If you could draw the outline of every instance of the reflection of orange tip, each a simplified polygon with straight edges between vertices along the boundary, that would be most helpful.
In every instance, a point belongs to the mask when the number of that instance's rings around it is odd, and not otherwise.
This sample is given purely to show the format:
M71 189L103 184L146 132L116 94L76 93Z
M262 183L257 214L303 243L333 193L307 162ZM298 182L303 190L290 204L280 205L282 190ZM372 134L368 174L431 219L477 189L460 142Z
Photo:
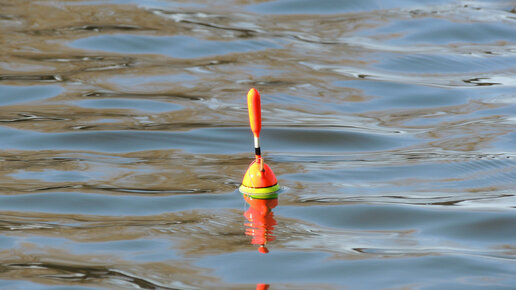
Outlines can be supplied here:
M269 251L266 247L262 245L262 246L259 247L258 251L263 254L265 254L269 253Z
M257 290L268 290L269 288L269 284L263 284L259 283L261 284L257 284L256 289Z

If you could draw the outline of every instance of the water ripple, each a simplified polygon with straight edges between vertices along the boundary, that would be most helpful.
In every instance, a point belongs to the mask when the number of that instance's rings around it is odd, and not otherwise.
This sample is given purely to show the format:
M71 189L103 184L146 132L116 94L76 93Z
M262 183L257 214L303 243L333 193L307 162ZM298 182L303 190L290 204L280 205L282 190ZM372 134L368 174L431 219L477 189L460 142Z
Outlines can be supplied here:
M267 40L258 41L254 40L246 41L208 41L186 36L150 36L119 34L114 35L104 35L91 37L77 40L71 43L70 46L83 49L107 51L108 52L139 54L160 54L175 58L195 58L206 57L230 53L240 53L263 49L279 48L281 47Z

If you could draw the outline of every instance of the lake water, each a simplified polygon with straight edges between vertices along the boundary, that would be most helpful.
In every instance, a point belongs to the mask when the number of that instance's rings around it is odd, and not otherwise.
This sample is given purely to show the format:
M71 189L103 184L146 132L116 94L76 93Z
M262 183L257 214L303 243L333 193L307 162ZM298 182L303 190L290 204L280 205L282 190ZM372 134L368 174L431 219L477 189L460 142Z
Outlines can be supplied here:
M515 289L516 279L516 3L512 1L337 1L280 0L186 1L27 1L3 0L0 13L0 288L5 289L318 289ZM237 189L254 153L247 115L246 93L253 86L262 93L263 122L261 143L266 162L273 169L283 189L276 204L249 206ZM266 242L267 254L260 253L259 245ZM263 213L262 220L247 220Z

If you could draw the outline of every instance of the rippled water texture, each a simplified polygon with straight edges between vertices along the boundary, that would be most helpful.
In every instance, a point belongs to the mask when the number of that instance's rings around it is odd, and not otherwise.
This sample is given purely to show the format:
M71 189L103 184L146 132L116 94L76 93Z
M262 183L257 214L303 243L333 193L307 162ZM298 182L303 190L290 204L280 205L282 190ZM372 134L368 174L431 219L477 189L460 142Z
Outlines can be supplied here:
M27 1L3 0L0 13L0 289L96 289L100 288L187 289L276 289L496 289L516 286L516 4L512 1L340 1L336 0L214 1ZM278 201L250 204L236 191L254 154L244 95L253 86L261 92L263 113L262 148L283 189Z

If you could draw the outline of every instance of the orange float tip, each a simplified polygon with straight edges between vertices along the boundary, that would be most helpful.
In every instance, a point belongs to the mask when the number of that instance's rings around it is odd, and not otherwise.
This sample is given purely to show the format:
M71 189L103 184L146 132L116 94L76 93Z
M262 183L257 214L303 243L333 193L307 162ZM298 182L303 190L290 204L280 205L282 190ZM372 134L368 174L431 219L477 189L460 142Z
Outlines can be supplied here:
M261 107L260 94L255 88L251 88L247 95L247 99L249 116L250 126L253 133L255 137L259 138L260 133L261 129Z
M267 164L263 164L263 171L260 170L260 163L258 160L254 160L250 165L244 176L242 183L239 189L241 193L257 199L268 199L277 198L280 187L274 174L272 170Z

